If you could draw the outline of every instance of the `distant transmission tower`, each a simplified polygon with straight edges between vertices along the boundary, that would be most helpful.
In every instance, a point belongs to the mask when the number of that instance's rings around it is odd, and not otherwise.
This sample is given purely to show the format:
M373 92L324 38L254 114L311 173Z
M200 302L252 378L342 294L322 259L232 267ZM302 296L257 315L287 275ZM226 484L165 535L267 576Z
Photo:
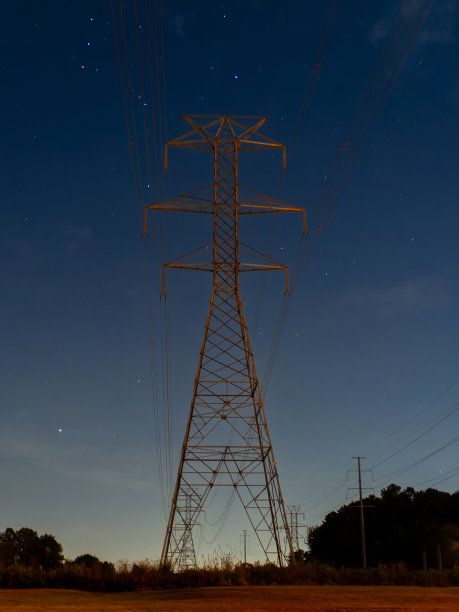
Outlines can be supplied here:
M185 503L185 507L182 540L182 553L178 561L178 569L183 569L191 567L196 567L196 558L194 544L192 535L193 519L193 498L192 491L184 488L183 493Z
M213 286L200 356L161 559L162 564L170 563L173 568L195 566L192 530L205 506L208 495L214 486L226 486L236 491L267 559L282 565L293 552L292 543L260 389L239 290L239 272L282 269L287 273L287 268L238 240L239 216L247 214L302 212L305 226L304 210L238 185L238 156L241 151L264 149L282 149L285 167L285 146L257 132L267 117L184 116L193 129L187 133L169 142L167 146L209 150L213 153L214 179L213 185L145 208L145 232L148 210L175 211L213 215L213 241L169 263L164 267L210 271L213 276ZM242 263L241 256L249 260Z
M244 529L241 538L241 542L243 553L244 564L248 563L247 562L247 558L248 538L248 534L246 529Z
M287 505L287 512L289 520L289 525L292 544L294 551L298 551L300 549L299 540L299 528L305 527L303 526L305 525L299 524L298 519L300 515L304 521L305 516L301 509L301 505Z

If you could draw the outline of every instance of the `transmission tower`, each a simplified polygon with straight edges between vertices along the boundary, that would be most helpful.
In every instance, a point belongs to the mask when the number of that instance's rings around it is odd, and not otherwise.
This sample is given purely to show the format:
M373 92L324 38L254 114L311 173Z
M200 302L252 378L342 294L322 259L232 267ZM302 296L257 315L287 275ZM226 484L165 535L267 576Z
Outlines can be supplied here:
M298 551L300 549L299 542L299 528L305 527L303 526L305 525L299 524L298 519L300 515L304 521L305 516L301 509L301 505L287 505L287 512L289 520L289 525L292 544L294 551Z
M248 540L248 536L247 529L244 529L241 538L241 542L243 553L244 564L248 563L247 562L247 556Z
M185 508L182 539L182 553L178 561L178 569L183 569L191 567L196 568L196 558L192 534L193 520L193 498L192 491L184 488L183 493L185 501Z
M192 130L169 142L166 147L166 169L168 146L209 150L213 155L214 183L209 186L145 208L145 233L148 210L171 211L208 214L213 216L213 240L174 261L165 264L164 268L203 270L212 272L213 286L192 398L163 548L161 562L177 569L195 565L192 531L205 507L207 497L214 486L228 487L235 491L247 513L250 522L267 560L283 565L293 550L280 484L239 290L239 273L247 271L284 270L288 279L286 267L241 242L238 237L239 216L247 214L302 212L305 232L305 213L302 209L238 185L238 158L241 151L282 149L285 168L285 146L257 132L267 117L184 116Z

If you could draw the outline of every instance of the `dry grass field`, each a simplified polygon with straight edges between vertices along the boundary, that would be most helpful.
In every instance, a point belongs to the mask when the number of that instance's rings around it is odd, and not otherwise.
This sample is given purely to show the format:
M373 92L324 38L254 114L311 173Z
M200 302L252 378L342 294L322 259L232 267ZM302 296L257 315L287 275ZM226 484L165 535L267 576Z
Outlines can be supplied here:
M219 587L183 590L118 593L90 593L81 591L40 589L20 590L0 590L0 611L5 612L36 612L46 610L72 612L94 611L99 612L147 612L188 612L291 612L303 610L319 612L394 611L407 611L432 612L459 611L459 587L444 588L432 587L427 588L417 587L299 586L260 586L256 587Z

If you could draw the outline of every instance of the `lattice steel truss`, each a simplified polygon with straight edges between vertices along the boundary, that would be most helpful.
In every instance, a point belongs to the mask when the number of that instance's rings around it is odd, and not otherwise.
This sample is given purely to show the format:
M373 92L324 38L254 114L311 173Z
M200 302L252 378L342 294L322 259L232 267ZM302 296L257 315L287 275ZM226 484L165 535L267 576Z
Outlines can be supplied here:
M238 155L240 151L264 149L282 149L285 167L285 146L257 132L267 117L196 116L184 116L193 130L169 142L167 146L211 150L214 160L214 182L211 186L147 207L145 211L145 233L148 210L172 211L213 214L213 241L169 263L163 267L210 271L213 275L213 287L176 482L162 554L161 562L170 564L177 569L196 565L192 533L205 506L207 497L214 486L226 486L234 489L243 505L267 560L283 565L293 552L292 542L280 487L278 474L239 290L239 272L262 270L284 270L287 276L286 267L237 240L239 215L269 213L302 212L305 232L305 211L282 201L242 187L238 183ZM250 259L245 262L239 261L242 254Z

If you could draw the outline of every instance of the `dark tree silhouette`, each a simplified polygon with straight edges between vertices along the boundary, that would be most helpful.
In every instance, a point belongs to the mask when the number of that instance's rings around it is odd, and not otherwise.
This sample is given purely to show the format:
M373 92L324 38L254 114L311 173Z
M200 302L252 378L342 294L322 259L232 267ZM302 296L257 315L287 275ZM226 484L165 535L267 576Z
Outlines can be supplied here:
M73 562L74 564L89 567L93 567L97 566L101 564L101 561L95 556L88 553L86 553L76 557Z
M19 563L26 566L33 566L42 567L45 569L53 569L59 566L63 562L62 548L61 544L52 535L48 534L38 535L38 533L30 528L24 527L15 532L13 528L7 528L4 532L0 533L0 558L3 562L7 566Z
M63 561L62 546L51 534L44 534L40 536L41 550L41 566L46 569L54 569L60 565Z
M14 564L17 560L17 555L16 534L12 528L7 528L4 532L0 533L0 559L4 565L8 566Z
M422 568L423 553L425 553L428 566L437 567L439 546L444 567L451 567L459 561L459 492L452 494L431 489L416 491L410 487L403 490L393 483L381 491L381 497L372 495L365 499L365 525L367 556L369 564L405 562L409 568ZM314 559L337 566L361 567L360 536L360 520L357 501L327 515L322 525L312 528L308 536L309 552L307 558Z

